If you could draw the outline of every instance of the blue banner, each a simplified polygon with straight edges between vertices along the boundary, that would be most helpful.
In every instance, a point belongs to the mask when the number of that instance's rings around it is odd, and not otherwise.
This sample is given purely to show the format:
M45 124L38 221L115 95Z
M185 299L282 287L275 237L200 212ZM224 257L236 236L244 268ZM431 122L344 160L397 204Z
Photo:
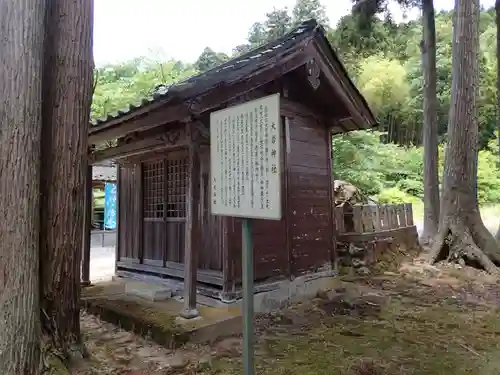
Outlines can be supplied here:
M104 216L104 229L108 230L112 230L116 229L117 212L116 207L117 209L117 189L116 184L112 183L105 183Z

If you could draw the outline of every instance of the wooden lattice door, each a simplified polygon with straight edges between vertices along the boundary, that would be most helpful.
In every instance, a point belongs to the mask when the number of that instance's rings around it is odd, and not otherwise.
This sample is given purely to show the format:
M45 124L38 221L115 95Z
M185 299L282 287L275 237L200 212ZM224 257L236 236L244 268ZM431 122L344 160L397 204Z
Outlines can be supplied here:
M166 245L165 238L166 229L165 214L165 160L155 161L144 163L142 168L143 172L143 246L143 250L142 259L144 264L160 266L164 266L164 250Z
M143 237L143 263L166 267L169 262L182 263L184 256L185 227L186 215L186 196L188 173L188 159L187 152L177 152L169 154L163 159L143 164L143 200L144 214Z
M170 153L165 161L166 165L166 210L165 214L166 226L166 261L171 262L182 263L184 259L185 230L186 220L186 203L188 175L188 157L187 152Z

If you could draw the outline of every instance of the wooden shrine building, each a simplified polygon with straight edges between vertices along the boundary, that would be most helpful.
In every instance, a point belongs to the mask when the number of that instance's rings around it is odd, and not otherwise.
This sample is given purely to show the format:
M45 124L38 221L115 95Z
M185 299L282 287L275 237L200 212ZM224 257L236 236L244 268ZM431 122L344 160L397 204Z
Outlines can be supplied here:
M373 127L376 122L364 99L354 85L326 38L324 29L313 20L303 23L283 37L233 59L217 67L157 92L152 98L94 123L89 130L90 145L117 139L116 147L93 152L89 156L90 163L112 161L118 165L118 215L116 271L118 276L154 277L171 280L181 285L185 295L186 309L196 309L196 291L226 301L239 297L241 288L241 220L234 218L212 216L210 210L210 112L274 93L280 93L280 112L282 120L282 180L283 218L279 221L256 220L253 225L254 257L254 272L256 285L331 269L335 256L335 232L332 208L332 161L331 136L342 132Z

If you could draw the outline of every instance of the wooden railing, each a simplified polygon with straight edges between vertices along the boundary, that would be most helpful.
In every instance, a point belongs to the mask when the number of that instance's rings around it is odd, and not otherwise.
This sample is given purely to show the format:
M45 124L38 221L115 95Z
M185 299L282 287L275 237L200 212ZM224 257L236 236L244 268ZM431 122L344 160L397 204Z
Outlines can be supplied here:
M346 205L334 208L335 212L335 217L336 227L339 234L348 233L371 233L392 230L400 228L409 227L414 225L412 207L411 203L402 204L362 205L350 206Z

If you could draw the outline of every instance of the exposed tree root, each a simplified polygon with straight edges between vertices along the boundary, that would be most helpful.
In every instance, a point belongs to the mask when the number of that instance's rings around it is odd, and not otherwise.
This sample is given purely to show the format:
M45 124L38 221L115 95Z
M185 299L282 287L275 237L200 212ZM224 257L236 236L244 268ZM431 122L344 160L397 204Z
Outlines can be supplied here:
M88 357L88 352L83 344L72 344L64 351L56 347L52 344L53 340L49 337L43 335L41 346L41 375L71 375L70 365L84 358Z
M48 344L48 340L43 339L41 346L41 371L40 371L42 375L70 375L70 371L66 363L65 355L53 347L52 345Z
M470 229L465 224L459 223L447 223L441 227L432 244L429 256L430 263L435 263L442 260L446 260L450 262L457 262L462 259L467 263L477 265L490 274L500 275L500 270L490 258L485 251L480 248L477 243L480 242L486 243L489 241L475 241Z

